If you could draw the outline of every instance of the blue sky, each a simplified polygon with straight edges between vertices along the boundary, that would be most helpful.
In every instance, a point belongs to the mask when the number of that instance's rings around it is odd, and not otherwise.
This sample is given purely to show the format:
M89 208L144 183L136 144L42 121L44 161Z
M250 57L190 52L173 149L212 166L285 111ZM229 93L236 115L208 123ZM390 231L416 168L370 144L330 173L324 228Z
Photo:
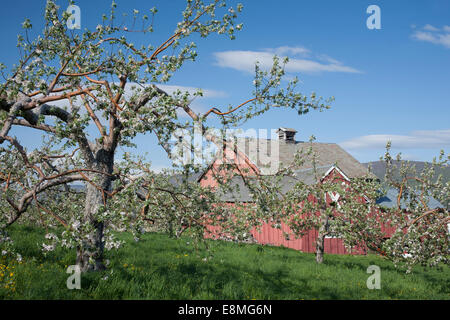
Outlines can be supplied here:
M242 1L244 9L238 20L245 26L233 41L219 35L197 41L199 57L196 62L187 62L167 85L205 89L206 97L195 102L196 111L203 111L212 106L226 108L229 104L234 105L251 98L253 62L257 59L263 63L274 53L291 58L287 70L289 76L298 76L302 83L298 89L307 95L313 91L324 97L335 96L335 101L330 110L298 116L295 112L277 109L248 122L244 128L264 128L268 130L284 126L298 129L297 140L306 140L314 134L319 142L333 142L339 144L361 162L376 160L384 153L385 141L392 140L393 152L401 152L406 159L430 161L443 148L448 154L450 146L450 1L361 1L329 1L260 0L256 1ZM25 18L30 18L36 30L40 30L45 0L21 2L10 1L2 3L0 27L3 44L0 54L0 61L10 66L17 61L16 39ZM119 12L131 12L135 8L143 12L155 6L159 9L155 22L156 33L143 41L154 41L156 45L173 31L185 1L131 1L117 0ZM82 27L96 27L102 14L108 12L111 0L79 1L75 3L81 7ZM147 152L155 167L166 166L169 162L162 149L158 147L154 137L146 135L136 138L139 153ZM366 25L368 5L377 4L381 10L381 30L369 30ZM39 136L25 129L16 129L13 133L27 141L25 145L30 148L39 143ZM60 1L61 8L67 7L67 1Z

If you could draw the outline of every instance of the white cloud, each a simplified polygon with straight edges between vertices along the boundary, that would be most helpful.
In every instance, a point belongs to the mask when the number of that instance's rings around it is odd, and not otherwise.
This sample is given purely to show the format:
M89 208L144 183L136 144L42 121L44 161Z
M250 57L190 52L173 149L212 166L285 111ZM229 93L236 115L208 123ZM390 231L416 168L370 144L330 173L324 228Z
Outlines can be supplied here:
M450 49L450 26L445 25L440 29L428 24L421 29L423 30L418 30L414 31L411 37L416 40L428 42L439 45L442 45Z
M272 52L277 55L283 56L284 55L297 55L308 56L311 52L310 50L303 47L297 46L298 47L280 46L282 47L274 48L267 48L266 51Z
M360 70L344 65L338 61L325 55L320 55L316 56L316 60L307 57L311 56L311 51L302 47L292 47L284 46L276 48L270 49L265 49L261 51L225 51L213 53L216 59L216 65L246 72L254 72L255 64L257 60L263 69L271 69L274 54L283 57L289 55L289 61L285 68L286 72L293 73L303 72L307 73L328 72L362 73Z
M422 28L427 31L432 31L436 32L434 31L439 31L439 29L429 24L426 25Z
M419 149L442 148L450 146L450 129L443 129L445 130L414 131L407 135L402 135L382 134L361 136L341 143L339 145L346 149L366 149L385 148L387 141L391 141L392 147L398 149Z

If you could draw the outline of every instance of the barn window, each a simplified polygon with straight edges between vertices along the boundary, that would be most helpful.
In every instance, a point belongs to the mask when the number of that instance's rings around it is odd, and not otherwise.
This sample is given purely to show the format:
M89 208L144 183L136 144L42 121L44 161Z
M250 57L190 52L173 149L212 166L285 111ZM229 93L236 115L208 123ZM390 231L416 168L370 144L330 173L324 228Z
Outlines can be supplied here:
M336 203L336 205L338 208L342 208L341 207L338 201L340 197L340 194L339 193L329 192L328 191L328 195L330 196L332 202Z

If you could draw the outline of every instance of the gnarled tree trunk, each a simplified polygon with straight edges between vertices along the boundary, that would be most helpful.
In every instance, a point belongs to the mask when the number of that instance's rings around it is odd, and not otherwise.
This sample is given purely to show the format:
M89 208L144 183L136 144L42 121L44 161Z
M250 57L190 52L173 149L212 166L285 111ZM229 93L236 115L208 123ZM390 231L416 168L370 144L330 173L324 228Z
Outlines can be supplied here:
M103 262L104 241L103 237L104 229L104 223L98 220L96 216L100 208L106 204L107 200L107 194L102 190L110 191L112 184L112 177L114 158L114 152L110 152L100 149L95 156L95 160L89 168L89 169L107 173L106 174L94 173L89 174L89 178L93 183L86 182L86 192L84 216L83 224L92 224L93 230L83 239L81 244L77 247L77 257L76 264L81 267L81 272L102 270L105 269Z

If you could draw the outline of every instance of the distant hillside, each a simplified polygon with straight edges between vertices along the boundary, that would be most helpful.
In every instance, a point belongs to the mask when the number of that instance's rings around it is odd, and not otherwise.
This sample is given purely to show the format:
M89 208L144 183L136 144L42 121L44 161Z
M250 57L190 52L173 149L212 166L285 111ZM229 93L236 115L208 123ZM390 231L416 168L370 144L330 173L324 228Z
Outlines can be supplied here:
M370 164L373 173L383 182L386 170L385 162L381 161L372 161L374 162L364 163L363 164L366 168ZM437 168L435 178L440 174L442 174L445 182L450 180L450 167L448 166L444 168ZM424 167L427 162L417 161L409 161L410 165L414 165L418 174L420 174ZM398 177L398 167L399 169L401 163L395 160L393 163L394 167L397 168L394 172L394 177Z

